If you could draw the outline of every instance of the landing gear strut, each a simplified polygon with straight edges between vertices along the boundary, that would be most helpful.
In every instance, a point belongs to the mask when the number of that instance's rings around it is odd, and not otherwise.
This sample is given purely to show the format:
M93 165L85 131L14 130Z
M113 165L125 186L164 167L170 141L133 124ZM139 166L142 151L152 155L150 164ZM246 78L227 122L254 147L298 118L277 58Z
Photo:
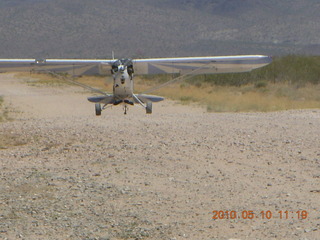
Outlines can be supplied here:
M147 101L145 105L134 93L133 95L134 99L144 108L146 109L146 114L151 114L152 112L152 103L151 101Z

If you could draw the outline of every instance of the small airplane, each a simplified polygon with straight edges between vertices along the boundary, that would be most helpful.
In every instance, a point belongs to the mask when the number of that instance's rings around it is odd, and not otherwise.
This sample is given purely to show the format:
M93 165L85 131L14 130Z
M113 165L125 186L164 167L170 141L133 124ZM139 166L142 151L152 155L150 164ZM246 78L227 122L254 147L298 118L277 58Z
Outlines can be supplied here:
M272 61L271 57L263 55L238 55L236 56L220 56L198 57L164 58L142 59L131 59L127 58L119 59L0 59L0 72L33 71L41 71L55 73L68 73L73 75L88 75L101 74L106 75L111 74L113 77L113 94L108 94L99 90L88 86L91 90L101 93L101 96L88 97L88 101L95 103L95 114L100 117L102 111L109 105L117 105L122 104L124 107L124 114L127 114L128 106L138 104L145 108L147 114L152 114L152 103L164 100L163 97L145 94L175 82L186 79L186 77L201 74L233 73L238 72L246 72L268 65ZM157 87L140 94L134 94L134 76L139 74L179 74L180 76L165 83Z

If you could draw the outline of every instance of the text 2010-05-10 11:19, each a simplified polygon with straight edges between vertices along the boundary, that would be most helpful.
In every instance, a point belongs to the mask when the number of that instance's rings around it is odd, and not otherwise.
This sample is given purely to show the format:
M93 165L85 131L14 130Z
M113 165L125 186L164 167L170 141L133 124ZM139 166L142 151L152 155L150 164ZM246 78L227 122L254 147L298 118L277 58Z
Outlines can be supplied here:
M214 210L216 211L212 211L213 215L212 219L216 220L229 219L250 219L248 220L257 219L270 219L274 218L283 219L297 219L304 220L308 218L308 212L305 210L291 211L287 210L273 211L268 210L266 211L254 211L250 210L236 211L230 211Z

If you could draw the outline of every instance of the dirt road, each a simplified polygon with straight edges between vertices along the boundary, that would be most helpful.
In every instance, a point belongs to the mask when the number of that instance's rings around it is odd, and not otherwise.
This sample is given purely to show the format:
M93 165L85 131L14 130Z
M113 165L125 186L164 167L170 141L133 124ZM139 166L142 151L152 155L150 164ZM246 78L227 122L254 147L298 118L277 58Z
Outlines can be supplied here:
M154 114L146 115L144 109L137 106L130 108L128 115L124 116L120 106L104 111L101 117L94 116L94 105L85 100L90 94L77 87L67 86L54 87L46 86L32 86L10 74L0 74L0 93L15 120L0 124L0 239L320 239L320 110L307 110L270 113L207 113L201 108L184 106L168 101L154 105ZM224 211L219 214L212 211Z

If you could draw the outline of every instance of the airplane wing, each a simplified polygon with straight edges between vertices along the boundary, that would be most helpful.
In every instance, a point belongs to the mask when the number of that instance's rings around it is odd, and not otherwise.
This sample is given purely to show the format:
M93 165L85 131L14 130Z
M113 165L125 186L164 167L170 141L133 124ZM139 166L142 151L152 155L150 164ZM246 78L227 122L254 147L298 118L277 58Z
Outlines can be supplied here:
M228 73L235 72L245 72L250 71L256 68L262 67L268 64L272 61L271 57L262 55L240 55L238 56L197 57L173 58L134 59L133 61L132 59L135 75L144 74L193 74L191 75L204 74ZM32 71L55 72L68 73L72 75L94 75L99 74L106 75L111 74L111 65L118 60L112 59L0 59L0 72Z
M163 58L145 59L141 59L133 60L135 74L162 74L166 73L173 74L190 74L194 75L201 74L232 73L237 72L247 72L257 68L262 67L268 64L272 61L271 57L262 55L240 55L238 56L228 56L206 57L197 57L175 58Z
M97 74L105 75L110 74L111 65L116 60L104 59L0 59L0 72L26 72L30 71L43 72L51 72L68 73L71 75L99 75Z

